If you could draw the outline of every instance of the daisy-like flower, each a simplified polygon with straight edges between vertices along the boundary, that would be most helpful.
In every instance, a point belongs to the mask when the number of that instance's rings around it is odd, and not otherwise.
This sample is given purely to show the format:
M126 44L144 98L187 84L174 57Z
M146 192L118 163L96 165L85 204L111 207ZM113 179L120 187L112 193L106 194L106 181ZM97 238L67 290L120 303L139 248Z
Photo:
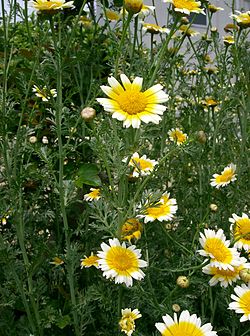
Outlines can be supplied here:
M228 269L226 270L211 266L210 264L207 265L202 268L202 272L206 274L212 275L214 276L210 279L209 284L210 286L214 286L220 282L220 286L225 288L232 284L241 278L240 273L243 270L248 269L250 268L250 264L246 262L247 260L243 257L240 258L241 262L242 263L238 266L233 267L233 271Z
M105 10L106 14L106 15L108 19L108 20L112 21L116 21L120 20L121 16L120 14L114 11L107 9Z
M136 177L150 175L154 168L158 163L157 161L148 159L146 156L147 155L144 155L140 158L138 153L136 151L132 156L128 164L129 166L134 168L132 173L132 177ZM126 159L122 160L126 162L128 160Z
M235 286L234 291L236 295L232 294L231 298L236 301L230 303L228 309L233 310L237 313L242 314L244 315L240 318L240 322L244 322L250 320L250 281L247 286L245 283L240 286Z
M131 239L136 239L136 240L140 239L142 230L142 225L137 218L130 218L123 224L122 229L122 235L121 239L124 240L131 241Z
M236 10L237 14L233 14L232 13L231 18L235 19L239 27L243 29L246 28L250 27L250 11L244 12L242 13Z
M139 218L144 218L144 223L151 222L157 220L161 222L164 221L172 220L178 208L176 201L176 199L170 198L170 194L166 192L162 196L159 202L156 203L154 207L150 207L146 208L144 214L138 215Z
M98 267L98 263L99 257L95 255L92 252L91 255L89 257L85 256L84 255L84 259L79 260L81 261L80 266L81 264L81 270L83 267L88 268L92 266L96 267L97 269Z
M201 3L200 1L190 0L163 0L163 2L167 2L173 4L174 8L174 11L189 15L191 14L189 13L200 13L205 14L204 10L205 9L201 8Z
M232 218L228 220L232 223L230 228L236 241L234 245L234 247L241 250L242 248L246 251L250 251L250 219L247 214L243 213L241 217L235 214L232 214Z
M143 4L143 0L124 0L124 4L125 8L129 13L133 15L139 13L141 11Z
M183 144L183 143L187 141L187 134L183 133L179 128L172 128L168 133L170 140L176 143L178 146Z
M49 263L54 265L57 266L64 264L64 261L60 258L56 256L56 258L55 256L51 262Z
M213 108L217 106L218 104L219 106L219 101L216 100L212 97L206 97L202 102L202 104L208 107L213 107Z
M186 310L181 312L179 319L179 321L176 313L174 313L174 319L168 314L162 317L164 322L165 323L156 323L155 326L163 336L201 336L217 336L217 331L212 331L213 327L210 323L204 324L202 327L201 323L201 319L195 314L190 315L189 311Z
M214 6L216 5L210 4L208 6L208 10L212 13L216 13L218 11L223 11L224 9L225 8Z
M135 330L135 320L141 317L142 317L138 309L133 309L135 310L131 311L131 308L121 309L122 316L120 322L119 320L119 325L121 329L121 331L125 333L126 335L131 336L132 334Z
M236 165L235 165L232 163L225 167L224 170L220 173L222 174L213 174L213 178L210 180L210 184L218 189L227 185L231 182L234 182L236 179L236 175L235 173L236 169Z
M90 28L92 25L92 20L86 16L84 15L82 16L80 16L79 20L79 24L86 28Z
M99 200L101 196L101 192L99 188L90 188L90 193L84 195L84 200L87 201Z
M189 36L191 37L199 35L200 33L190 28L190 27L186 25L182 25L179 27L179 31L182 32L183 35Z
M223 41L225 45L233 45L235 42L234 37L230 35L225 36L223 37Z
M168 28L160 27L159 25L147 23L142 23L142 29L152 34L167 33L169 33L169 29Z
M57 95L57 93L56 89L54 89L48 90L46 86L44 86L41 90L38 86L34 85L32 89L32 90L35 94L37 97L42 98L42 101L49 101L51 97L56 97Z
M98 263L99 267L103 272L103 276L109 279L114 279L116 283L125 283L126 287L132 286L133 282L133 278L137 280L142 280L145 275L140 268L147 267L147 262L140 259L141 255L141 250L136 248L136 246L132 245L127 248L124 241L121 245L117 238L109 239L109 245L105 243L101 244L102 251L98 251L97 255L99 258Z
M150 6L146 5L143 4L143 5L140 12L138 13L141 18L141 16L143 17L147 16L152 13L154 13L152 12L156 9L155 8L154 6Z
M65 8L74 8L74 4L73 6L74 1L71 1L65 2L65 0L35 0L31 2L32 7L33 7L37 10L42 12L43 11L52 12L64 9Z
M103 106L105 111L112 113L112 117L121 121L123 121L123 126L127 128L131 126L134 128L139 128L142 121L146 123L152 122L157 124L161 121L161 116L167 108L159 103L165 103L170 97L162 90L162 85L158 84L153 86L145 91L141 93L143 78L137 77L134 80L132 84L125 74L121 74L122 85L113 77L108 77L108 82L110 86L101 86L101 88L106 95L111 98L97 98L97 101Z
M231 241L227 240L222 229L220 229L216 232L210 229L205 229L204 234L200 233L199 241L203 249L198 251L199 255L212 258L210 263L211 267L217 267L218 269L229 270L233 271L235 266L240 266L241 262L239 254L235 248L229 248L230 242Z

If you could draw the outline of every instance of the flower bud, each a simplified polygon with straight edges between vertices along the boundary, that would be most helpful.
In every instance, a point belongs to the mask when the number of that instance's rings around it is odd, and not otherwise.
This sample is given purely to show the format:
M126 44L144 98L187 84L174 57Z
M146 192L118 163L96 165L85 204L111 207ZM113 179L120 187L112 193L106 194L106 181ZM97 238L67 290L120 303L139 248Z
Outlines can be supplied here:
M173 311L177 313L181 310L181 307L177 304L173 304L172 307Z
M189 279L185 276L179 276L176 281L177 285L182 288L188 288L190 283L189 284Z
M29 142L32 144L36 143L37 141L37 137L36 136L32 136L29 138Z
M139 13L141 11L143 4L143 0L124 0L125 9L131 14L133 15Z
M89 122L93 120L94 119L96 115L96 110L91 107L88 107L84 108L81 112L81 117L86 121L84 122Z
M214 212L216 212L218 210L218 206L215 204L210 204L210 210Z
M199 143L204 144L206 142L207 138L207 137L204 131L203 130L199 130L201 131L198 131L197 135L197 139Z

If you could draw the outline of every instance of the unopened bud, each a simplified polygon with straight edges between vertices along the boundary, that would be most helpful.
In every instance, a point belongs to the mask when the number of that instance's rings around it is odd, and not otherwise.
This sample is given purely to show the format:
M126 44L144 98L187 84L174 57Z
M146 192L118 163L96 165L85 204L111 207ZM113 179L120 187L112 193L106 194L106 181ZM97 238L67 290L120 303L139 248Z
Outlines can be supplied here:
M129 13L133 15L139 13L141 11L143 4L143 0L125 0L124 2L125 8Z
M91 107L88 107L84 108L81 112L81 117L86 121L84 122L89 122L93 120L94 119L96 115L96 110Z
M189 284L189 279L185 276L180 276L178 277L176 282L179 287L184 288L188 288L190 283Z
M172 307L173 311L177 313L181 310L181 307L177 304L173 304Z
M36 143L37 141L37 137L36 136L32 136L29 138L29 142L32 144Z
M218 206L215 204L210 204L210 207L211 211L216 212L218 210Z
M197 139L199 143L204 144L206 142L207 138L206 134L203 130L199 130L201 131L198 131L197 135Z

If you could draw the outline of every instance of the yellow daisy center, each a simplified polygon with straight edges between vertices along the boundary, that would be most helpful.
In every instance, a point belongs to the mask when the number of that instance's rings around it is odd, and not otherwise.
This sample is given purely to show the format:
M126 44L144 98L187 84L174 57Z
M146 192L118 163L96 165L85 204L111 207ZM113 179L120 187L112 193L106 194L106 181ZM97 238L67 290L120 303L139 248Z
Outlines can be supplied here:
M219 269L216 267L212 267L211 270L212 274L214 275L228 277L232 278L236 276L238 274L239 274L240 269L242 269L242 267L234 267L234 270L229 270Z
M231 169L233 168L229 168L227 169L220 175L216 177L216 181L217 183L230 182L232 179L234 175L234 171Z
M108 264L109 268L114 270L120 275L127 275L132 273L133 272L138 270L139 266L138 259L135 253L132 251L121 246L112 246L107 253L106 259Z
M144 111L146 106L147 106L147 102L146 98L142 92L134 90L126 90L120 94L117 100L117 102L122 110L129 114L130 115L135 115Z
M244 312L244 314L250 314L250 291L248 291L242 295L239 300L239 303L240 307Z
M197 2L190 0L174 0L173 3L173 5L177 8L191 10L199 9L200 7L198 3L197 5Z
M100 196L100 189L96 189L92 191L89 193L89 196L94 199Z
M165 336L205 336L205 335L201 329L194 324L189 322L185 322L183 321L176 324L174 324L168 327L169 328L165 330L162 335Z
M88 267L92 266L96 266L98 265L97 261L99 260L99 257L92 255L88 257L83 260L82 263L83 265Z
M239 218L241 219L237 219L236 224L235 232L237 236L242 236L243 239L250 240L250 219L248 218Z
M160 216L164 216L169 214L171 213L170 208L171 207L165 204L163 204L157 207L152 207L147 209L146 214L156 219Z
M171 135L175 142L176 141L182 143L186 140L186 135L181 132L177 130L175 130Z
M153 169L153 164L149 161L139 158L133 158L132 161L135 165L137 167L141 170L144 170L148 168L151 169Z
M212 254L217 261L225 263L230 263L232 260L232 255L230 250L224 244L219 238L208 238L205 243L204 250L207 252Z

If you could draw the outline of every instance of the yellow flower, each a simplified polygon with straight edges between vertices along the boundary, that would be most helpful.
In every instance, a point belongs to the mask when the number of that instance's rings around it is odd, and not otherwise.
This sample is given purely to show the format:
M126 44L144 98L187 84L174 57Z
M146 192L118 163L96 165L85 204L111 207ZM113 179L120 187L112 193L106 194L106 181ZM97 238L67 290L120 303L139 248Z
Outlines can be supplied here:
M55 258L54 256L53 261L50 262L50 264L52 264L56 266L58 266L64 264L64 261L60 258L56 256Z
M200 1L190 0L163 0L163 2L167 2L172 3L176 12L184 13L185 14L190 15L190 13L200 13L205 14L204 10L201 7L201 3Z
M144 17L150 14L154 11L155 7L154 6L150 6L146 5L143 4L143 5L140 12L139 11L139 16L144 16Z
M50 101L48 100L52 97L56 97L57 96L57 92L56 89L54 89L48 90L46 86L44 86L41 90L38 86L34 85L32 89L32 90L35 94L37 97L42 98L42 101Z
M182 288L188 288L190 284L189 279L185 276L179 276L176 281L177 285L181 287Z
M92 253L91 254L89 257L85 256L84 259L81 259L81 270L83 267L88 268L92 266L96 267L97 269L98 267L98 263L99 257L98 257Z
M86 28L90 28L92 24L92 20L86 16L80 16L79 23L81 25L85 27Z
M243 29L246 28L250 27L250 11L249 11L242 13L238 11L235 11L239 14L235 15L237 14L232 14L231 17L236 20L237 23L239 27Z
M225 36L223 37L223 41L225 45L231 45L235 43L234 37L230 35Z
M240 30L239 29L237 25L230 23L228 24L224 27L225 32L230 32L235 30L236 31Z
M210 4L208 6L208 10L212 13L217 13L215 12L220 11L224 10L224 8L218 7L214 6L216 5Z
M168 133L170 140L176 143L178 146L182 144L187 141L187 134L183 133L179 128L172 128Z
M213 174L213 178L210 180L210 184L218 189L227 185L231 182L234 182L236 179L236 175L235 173L236 169L236 165L235 165L231 163L231 164L224 168L224 170L220 173L222 174Z
M242 256L240 259L242 263L238 266L233 267L233 269L228 269L226 270L215 267L210 264L207 265L202 268L202 272L206 274L212 275L214 276L210 279L209 284L210 286L214 286L220 282L220 286L225 288L229 285L231 285L235 282L240 279L240 272L243 270L248 269L250 268L250 264L246 263L246 259Z
M235 215L237 214L232 214L232 218L228 219L232 224L230 228L233 233L235 241L234 247L238 249L242 249L242 248L246 251L250 251L250 220L247 214L243 213L242 217Z
M230 242L226 238L222 229L220 229L216 232L210 229L205 229L204 234L200 233L199 241L203 249L198 251L199 254L206 257L210 257L211 259L210 263L211 267L216 267L220 269L227 270L232 270L233 272L235 266L240 266L241 262L239 254L235 248L229 248Z
M145 23L143 23L143 30L145 30L150 33L153 34L165 33L169 33L169 29L168 28L164 28L159 26L155 24Z
M192 29L186 25L182 25L179 27L179 31L181 31L184 35L194 37L192 36L196 36L200 34L200 33Z
M36 10L40 11L44 11L51 12L59 10L66 8L74 8L74 4L73 6L74 1L65 2L65 0L34 0L33 2L32 0L32 5Z
M151 222L157 220L161 222L163 221L172 220L178 208L177 204L175 199L171 199L169 198L170 194L168 193L164 193L161 198L159 202L156 203L154 207L150 207L146 208L144 214L139 215L138 217L140 217L144 218L144 223Z
M143 4L143 0L124 0L124 4L125 8L129 13L133 15L139 13L141 11Z
M84 200L88 201L99 200L101 196L101 192L100 189L96 188L98 189L94 188L90 188L90 190L91 192L87 194L84 195Z
M202 104L208 107L216 107L219 103L219 102L211 97L206 97L202 102Z
M174 319L168 314L162 317L164 322L165 323L156 323L155 326L163 336L217 336L217 333L214 331L212 331L212 324L208 323L201 326L201 319L195 314L192 315L186 310L182 311L179 317L179 321L176 313L174 313Z
M108 20L112 21L116 21L120 20L121 17L120 14L119 14L116 12L108 9L104 10L106 11L106 13Z
M166 107L158 103L165 103L169 98L167 94L162 91L162 85L158 84L141 93L143 79L137 76L131 84L130 80L123 74L120 75L123 86L113 77L108 77L108 82L111 86L101 86L101 88L106 95L111 98L97 98L97 101L103 106L105 111L112 113L112 117L121 121L123 121L123 126L127 128L131 126L134 128L139 128L142 121L146 123L152 122L158 124L161 119L160 115L162 115L166 109Z
M235 291L236 295L232 294L231 298L236 301L230 303L228 309L235 310L236 313L241 313L244 315L240 318L240 322L244 322L250 320L250 281L247 286L245 283L240 286L236 286L234 289L234 293Z
M133 278L137 280L142 280L145 275L140 268L147 267L147 262L138 258L142 257L141 256L141 250L136 248L136 246L132 245L127 248L124 241L121 246L119 239L115 238L113 239L109 239L109 246L105 243L101 244L102 251L98 251L97 255L99 258L98 262L99 268L103 271L103 275L108 279L114 279L116 283L125 283L127 287L132 286L133 282Z
M135 310L131 311L131 308L121 309L122 316L120 322L119 320L119 325L121 329L121 331L125 333L126 335L131 336L132 334L135 330L135 320L141 317L142 316L139 311L138 309L133 309Z
M123 224L122 229L122 235L121 239L124 240L128 240L130 243L131 239L136 239L136 240L140 239L142 230L142 225L137 218L130 218Z
M154 168L158 163L157 161L148 159L146 156L147 155L144 155L140 158L138 153L136 151L132 156L128 164L130 166L134 168L132 173L132 177L134 177L145 176L150 175ZM126 162L127 160L128 159L124 159L123 162Z

